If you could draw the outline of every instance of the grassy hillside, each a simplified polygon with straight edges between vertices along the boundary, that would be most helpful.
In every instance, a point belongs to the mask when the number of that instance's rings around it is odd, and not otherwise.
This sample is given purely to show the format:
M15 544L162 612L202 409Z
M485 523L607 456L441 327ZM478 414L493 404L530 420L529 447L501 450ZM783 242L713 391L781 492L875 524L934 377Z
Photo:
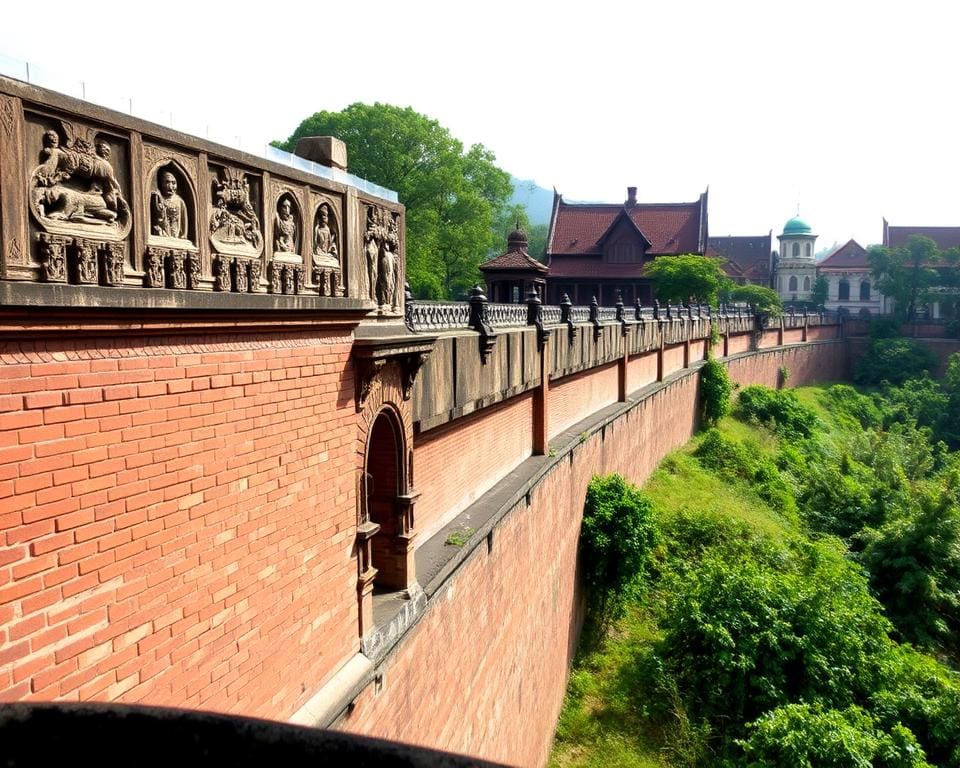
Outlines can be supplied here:
M748 393L735 418L727 418L665 459L646 485L658 534L650 567L618 615L596 619L573 668L550 766L849 765L906 766L960 766L960 689L949 632L919 637L892 603L879 603L883 582L901 574L883 558L884 545L936 508L939 531L957 522L956 456L938 449L930 435L879 398L872 399L842 387L797 389L785 397L767 390ZM936 620L951 605L950 552L943 568L922 573L947 597L929 609ZM959 557L956 538L944 544Z

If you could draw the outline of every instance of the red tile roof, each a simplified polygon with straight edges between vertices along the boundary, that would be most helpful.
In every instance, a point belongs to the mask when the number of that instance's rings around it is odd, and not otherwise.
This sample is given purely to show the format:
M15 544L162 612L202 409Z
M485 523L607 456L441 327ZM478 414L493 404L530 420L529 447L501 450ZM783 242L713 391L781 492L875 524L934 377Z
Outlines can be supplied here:
M946 226L925 227L921 226L890 226L884 221L884 240L883 244L889 247L897 247L906 246L910 236L915 235L925 236L935 241L941 250L960 246L960 227Z
M552 260L549 269L549 279L562 278L594 278L600 280L615 278L647 279L641 274L644 264L649 263L650 259L635 263L608 263L595 256L564 256Z
M867 251L853 239L838 248L825 259L818 264L818 268L827 270L868 269L869 263Z
M725 259L724 270L729 276L743 277L765 285L769 284L772 247L771 232L763 236L726 236L709 238L706 255Z
M546 273L549 269L546 265L536 260L525 251L513 250L495 257L480 265L480 269L484 271L491 270L511 270L534 271Z
M703 241L706 228L704 198L692 203L658 204L639 203L629 208L622 205L565 203L560 197L556 204L547 250L551 257L558 255L598 255L602 253L601 243L604 236L622 213L626 214L650 245L647 254L652 255L702 253L705 245ZM605 269L616 265L603 265Z

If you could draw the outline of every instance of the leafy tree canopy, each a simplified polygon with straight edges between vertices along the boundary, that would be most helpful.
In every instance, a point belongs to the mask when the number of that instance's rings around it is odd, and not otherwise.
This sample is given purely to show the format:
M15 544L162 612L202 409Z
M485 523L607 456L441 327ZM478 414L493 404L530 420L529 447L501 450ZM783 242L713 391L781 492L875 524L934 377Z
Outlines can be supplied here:
M868 252L871 271L879 291L895 301L894 311L901 319L912 320L919 310L932 299L931 289L940 283L941 277L933 266L941 262L942 256L935 242L927 237L914 235L910 237L906 246L895 248L872 246Z
M494 220L494 240L493 247L489 255L492 258L504 252L509 234L518 226L527 234L528 242L528 253L537 260L543 261L546 249L546 243L548 232L548 224L532 224L526 208L523 204L505 205Z
M458 297L480 278L478 265L494 245L494 219L512 191L509 174L496 167L494 155L480 143L467 149L441 124L409 108L377 103L372 105L356 103L339 112L321 111L303 120L291 136L277 146L291 152L303 136L333 135L347 143L350 172L397 191L401 203L406 206L407 247L407 278L416 296L424 298Z
M643 274L654 281L657 298L661 301L672 303L688 302L716 304L727 279L722 271L722 263L719 259L692 254L656 257L644 267Z
M765 286L752 284L748 285L736 286L730 291L730 299L735 302L744 302L756 308L759 312L776 317L780 316L783 312L783 304L777 292Z

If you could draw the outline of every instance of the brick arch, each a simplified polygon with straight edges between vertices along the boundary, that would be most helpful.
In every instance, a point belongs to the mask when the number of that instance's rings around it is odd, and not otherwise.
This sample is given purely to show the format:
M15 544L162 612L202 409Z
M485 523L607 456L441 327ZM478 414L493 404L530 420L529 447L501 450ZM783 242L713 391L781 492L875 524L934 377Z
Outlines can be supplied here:
M414 551L414 505L417 494L412 489L413 465L412 455L413 437L412 410L410 401L404 398L402 369L399 361L387 360L375 369L360 403L357 424L357 539L360 634L363 638L375 630L373 622L373 588L410 593L419 591L416 580ZM372 473L373 493L368 495L368 472Z

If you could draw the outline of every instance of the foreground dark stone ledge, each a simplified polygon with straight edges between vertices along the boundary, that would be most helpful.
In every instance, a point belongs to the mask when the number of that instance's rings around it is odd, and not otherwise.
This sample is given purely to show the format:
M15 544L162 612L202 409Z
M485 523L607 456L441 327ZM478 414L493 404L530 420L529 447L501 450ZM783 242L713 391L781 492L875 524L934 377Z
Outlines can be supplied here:
M0 749L4 766L12 768L74 764L105 766L292 766L378 766L386 768L460 768L498 765L472 758L349 734L296 726L277 722L194 711L136 706L97 704L0 704Z

